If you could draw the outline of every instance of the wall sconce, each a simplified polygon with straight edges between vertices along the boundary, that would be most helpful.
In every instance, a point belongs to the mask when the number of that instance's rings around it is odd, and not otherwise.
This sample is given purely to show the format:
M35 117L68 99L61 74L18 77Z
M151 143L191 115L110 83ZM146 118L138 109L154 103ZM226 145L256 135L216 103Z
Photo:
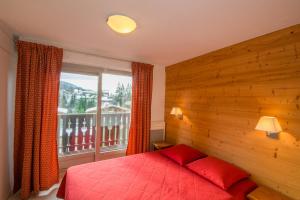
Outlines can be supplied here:
M273 138L273 139L277 139L278 138L278 134L282 131L282 129L276 117L264 116L262 116L259 120L256 126L255 130L265 131L267 136Z
M175 116L176 117L181 120L183 119L183 115L182 110L178 107L173 107L170 113L170 114Z

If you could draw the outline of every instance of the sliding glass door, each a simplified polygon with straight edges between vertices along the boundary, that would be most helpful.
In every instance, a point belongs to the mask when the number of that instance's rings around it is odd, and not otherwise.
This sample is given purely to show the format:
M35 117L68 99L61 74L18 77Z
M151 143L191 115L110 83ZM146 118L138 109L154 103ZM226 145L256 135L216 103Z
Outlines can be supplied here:
M124 154L125 150L127 146L130 121L131 99L131 76L128 74L122 74L114 72L104 73L101 71L94 71L93 73L73 72L70 70L61 74L59 96L58 121L57 137L58 145L58 153L61 161L65 157L75 159L79 159L87 161L103 159L114 157ZM74 164L80 164L81 160L77 160Z
M101 105L101 117L100 152L105 152L119 150L123 150L127 147L130 118L131 104L131 77L127 76L104 73L102 75L102 87L101 94L102 92Z
M58 152L59 156L88 152L95 152L96 123L97 123L98 87L98 76L87 75L72 73L62 73L60 81L59 100L58 117Z

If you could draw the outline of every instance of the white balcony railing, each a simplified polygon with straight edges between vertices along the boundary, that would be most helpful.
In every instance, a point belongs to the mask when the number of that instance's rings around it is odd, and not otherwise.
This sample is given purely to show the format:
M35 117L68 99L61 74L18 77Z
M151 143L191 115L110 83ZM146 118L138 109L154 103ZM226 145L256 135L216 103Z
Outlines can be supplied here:
M96 113L86 113L82 114L58 114L58 151L59 155L74 154L82 152L87 152L95 150L96 125ZM100 133L96 135L100 136L100 151L109 151L123 149L127 147L128 136L130 120L130 113L126 112L122 113L101 113L101 122Z

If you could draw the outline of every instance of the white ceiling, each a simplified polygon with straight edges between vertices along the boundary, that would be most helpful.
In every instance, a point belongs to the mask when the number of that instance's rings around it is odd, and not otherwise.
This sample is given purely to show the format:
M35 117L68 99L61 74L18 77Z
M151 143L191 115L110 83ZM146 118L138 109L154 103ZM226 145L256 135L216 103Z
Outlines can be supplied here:
M283 28L300 23L300 0L0 0L0 19L6 23L18 33L26 37L55 43L62 47L108 57L168 65L184 60L236 43ZM106 18L111 14L125 14L136 20L138 27L136 31L128 35L120 35L112 32L106 24Z

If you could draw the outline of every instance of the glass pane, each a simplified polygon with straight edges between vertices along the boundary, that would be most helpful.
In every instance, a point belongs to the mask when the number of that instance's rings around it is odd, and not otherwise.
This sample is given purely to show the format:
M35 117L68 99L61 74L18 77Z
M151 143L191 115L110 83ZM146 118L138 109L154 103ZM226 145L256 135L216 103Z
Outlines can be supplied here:
M72 73L61 73L59 95L58 122L58 151L59 155L72 154L94 151L95 147L96 123L98 82L98 76L84 75Z
M130 76L126 76L109 74L104 73L102 76L102 91L101 116L100 151L103 152L118 150L127 148L128 135L130 122L131 100L131 87L132 79Z

